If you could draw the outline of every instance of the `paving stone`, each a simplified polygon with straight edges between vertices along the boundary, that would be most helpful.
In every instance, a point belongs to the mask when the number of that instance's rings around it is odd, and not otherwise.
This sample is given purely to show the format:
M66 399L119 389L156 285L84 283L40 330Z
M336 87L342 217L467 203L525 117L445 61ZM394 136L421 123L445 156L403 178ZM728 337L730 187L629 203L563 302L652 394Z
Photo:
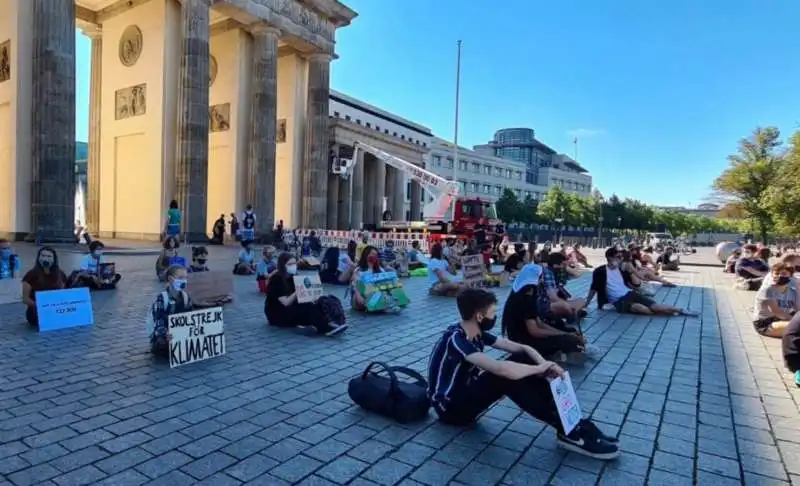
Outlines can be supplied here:
M392 486L396 484L412 471L413 467L390 458L386 458L381 460L362 473L362 477L384 486Z

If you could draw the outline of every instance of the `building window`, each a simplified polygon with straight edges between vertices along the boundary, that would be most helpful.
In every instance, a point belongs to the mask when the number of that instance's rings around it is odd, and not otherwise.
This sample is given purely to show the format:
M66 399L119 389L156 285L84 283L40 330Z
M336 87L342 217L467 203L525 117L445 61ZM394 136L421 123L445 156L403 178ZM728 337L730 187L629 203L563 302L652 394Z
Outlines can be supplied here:
M389 134L389 130L388 129L384 129L384 133L387 134Z
M495 186L494 188L494 192L496 195L500 195L502 192L502 187L500 186Z
M479 184L474 182L473 181L470 185L471 192L475 193L479 192Z
M483 192L487 194L491 194L492 193L492 189L490 185L486 184L484 184L483 187Z
M398 133L397 135L397 132L393 132L393 136L396 137L397 137Z
M361 124L361 120L360 119L356 119L356 123L360 125Z
M453 169L454 165L454 164L453 160L448 158L447 163L447 168L449 169Z
M380 126L376 125L375 128L377 131L381 131L381 130Z
M459 161L459 170L466 171L467 169L467 162L465 161Z
M406 195L405 199L408 203L410 201L411 189L411 181L407 181L406 186Z
M476 173L480 173L480 164L472 162L472 172Z
M502 177L503 174L503 170L500 168L495 168L495 173L493 174L497 177Z

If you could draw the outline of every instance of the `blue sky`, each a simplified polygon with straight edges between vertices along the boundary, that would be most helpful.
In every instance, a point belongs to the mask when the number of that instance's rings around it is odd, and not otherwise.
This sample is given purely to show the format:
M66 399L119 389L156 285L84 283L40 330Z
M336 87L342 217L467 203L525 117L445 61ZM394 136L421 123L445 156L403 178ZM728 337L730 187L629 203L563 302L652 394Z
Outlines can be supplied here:
M735 149L737 140L759 125L776 125L787 135L800 127L800 65L796 61L796 19L800 17L800 2L793 0L673 0L665 3L627 0L579 1L505 0L496 3L456 0L344 0L361 15L351 25L339 31L331 87L429 127L442 138L453 139L456 40L463 39L460 144L470 146L488 141L496 129L515 126L533 127L538 138L560 152L573 155L573 134L579 135L578 160L591 171L599 191L661 205L684 205L702 202L714 177L726 166L725 157ZM85 140L87 119L90 43L80 35L78 50L78 139Z

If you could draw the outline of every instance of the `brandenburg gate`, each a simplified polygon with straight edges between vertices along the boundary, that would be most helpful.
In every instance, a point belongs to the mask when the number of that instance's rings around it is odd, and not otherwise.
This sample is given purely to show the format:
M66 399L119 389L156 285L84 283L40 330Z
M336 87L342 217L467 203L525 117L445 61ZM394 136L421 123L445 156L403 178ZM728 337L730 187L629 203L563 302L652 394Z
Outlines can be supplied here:
M157 239L162 230L164 213L174 198L184 213L184 229L192 238L203 239L218 216L253 203L262 230L270 229L276 216L290 226L325 227L329 165L329 78L337 28L348 25L357 14L337 0L5 0L0 0L0 237L23 238L38 234L46 241L71 241L74 235L75 151L76 26L91 38L87 223L91 232L102 237Z

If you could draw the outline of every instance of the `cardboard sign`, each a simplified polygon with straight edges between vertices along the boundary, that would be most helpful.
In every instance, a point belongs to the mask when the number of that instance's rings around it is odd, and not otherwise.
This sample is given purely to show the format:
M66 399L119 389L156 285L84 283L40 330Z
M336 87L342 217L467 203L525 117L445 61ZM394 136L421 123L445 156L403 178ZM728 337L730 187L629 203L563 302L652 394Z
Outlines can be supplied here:
M485 273L485 267L482 255L470 255L461 257L461 261L463 277L463 281L470 287L477 287L483 285Z
M188 274L186 291L190 298L196 305L205 307L215 305L232 300L234 285L234 277L231 272L213 271L206 272L197 272Z
M582 414L572 383L568 372L565 372L564 378L555 378L550 381L550 386L559 415L565 434L569 434L579 423L582 418Z
M293 277L296 293L297 291L297 303L305 303L316 302L317 299L323 295L323 288L318 274L311 274L309 275L297 275Z
M115 263L102 263L98 265L98 273L101 278L107 280L113 279L116 274Z
M186 259L182 257L178 256L175 256L168 259L168 266L176 265L186 267L187 265Z
M395 272L380 272L382 273L367 272L361 273L356 286L358 292L364 299L366 303L367 312L379 312L395 308L405 308L410 302Z
M219 307L205 309L170 315L168 319L168 332L170 336L169 346L170 352L170 368L201 361L224 355L226 351L226 345L224 333L223 308Z
M69 289L35 292L35 298L40 332L45 332L68 328L93 325L93 312L90 289L84 287Z

